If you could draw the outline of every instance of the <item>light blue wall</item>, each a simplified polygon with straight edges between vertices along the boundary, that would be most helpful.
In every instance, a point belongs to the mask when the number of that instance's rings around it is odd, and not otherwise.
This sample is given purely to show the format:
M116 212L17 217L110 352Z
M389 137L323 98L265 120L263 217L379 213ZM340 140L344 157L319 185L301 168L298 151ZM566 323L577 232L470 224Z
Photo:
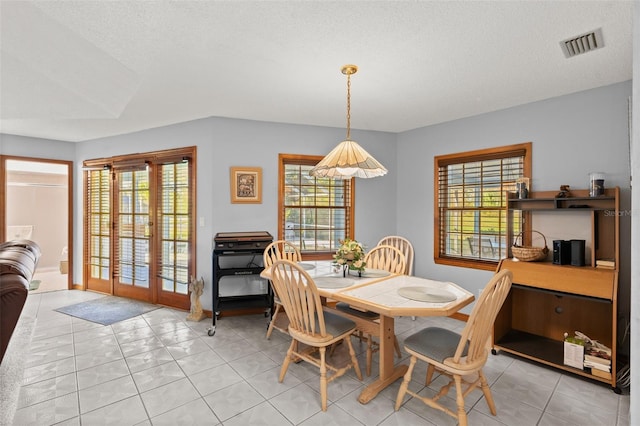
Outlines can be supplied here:
M186 146L197 146L197 275L204 277L206 287L202 299L204 309L211 309L211 238L218 232L253 231L268 231L277 238L278 153L325 155L345 137L345 129L294 125L221 118L208 118L115 137L111 137L77 144L76 167L80 168L83 160ZM396 167L388 167L390 171L386 177L356 181L356 237L366 245L373 247L382 236L395 233L396 221L395 199L396 179ZM263 204L230 204L230 166L263 167ZM389 166L396 165L395 134L352 130L352 137L382 163ZM80 194L75 203L75 257L76 265L81 265L82 241L82 198ZM75 185L81 186L83 177L79 173ZM76 277L80 277L81 269L76 267Z
M59 160L74 161L75 159L76 144L71 142L57 141L4 134L0 133L0 154L14 156L30 157Z
M631 95L631 81L621 83L463 119L418 129L398 135L397 169L398 173L397 231L412 239L416 254L416 275L456 282L476 294L490 278L491 272L435 264L433 258L433 236L434 213L433 192L434 156L526 142L533 142L533 165L531 189L541 191L554 191L563 183L575 189L587 189L589 171L604 171L606 175L606 186L619 186L621 190L621 210L630 209L630 184L628 102ZM630 278L630 217L624 215L621 219L621 255L620 296L624 311L628 313Z

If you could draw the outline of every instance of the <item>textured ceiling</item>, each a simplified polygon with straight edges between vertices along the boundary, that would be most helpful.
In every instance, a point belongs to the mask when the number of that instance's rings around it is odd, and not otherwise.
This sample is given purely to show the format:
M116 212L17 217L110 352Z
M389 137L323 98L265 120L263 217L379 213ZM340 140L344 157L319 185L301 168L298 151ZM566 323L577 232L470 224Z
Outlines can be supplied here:
M375 2L345 1L9 1L0 1L0 132L69 141L82 141L211 116L338 127L346 127L346 77L339 72L343 64L354 63L360 68L352 78L351 128L399 132L632 79L632 1L379 1ZM602 27L605 47L571 58L565 58L559 42Z

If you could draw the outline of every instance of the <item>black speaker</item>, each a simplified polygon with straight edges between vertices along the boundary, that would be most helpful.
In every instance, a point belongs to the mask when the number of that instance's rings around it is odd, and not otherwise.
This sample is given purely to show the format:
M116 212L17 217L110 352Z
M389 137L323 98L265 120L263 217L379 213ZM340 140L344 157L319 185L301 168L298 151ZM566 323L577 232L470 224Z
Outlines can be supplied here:
M585 240L570 240L571 246L571 265L576 266L585 266Z
M571 263L571 245L570 241L562 240L553 240L553 264L558 264L563 265Z

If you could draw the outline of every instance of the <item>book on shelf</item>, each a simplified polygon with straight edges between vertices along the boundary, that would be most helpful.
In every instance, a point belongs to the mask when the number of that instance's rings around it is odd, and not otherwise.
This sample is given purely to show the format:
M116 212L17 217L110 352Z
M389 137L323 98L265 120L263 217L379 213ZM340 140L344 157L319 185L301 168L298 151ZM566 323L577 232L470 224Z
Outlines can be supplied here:
M601 346L586 345L584 351L585 355L587 355L604 359L611 360L611 349L607 347L600 345Z
M610 380L612 379L612 375L611 372L608 372L596 369L592 369L591 372L592 375L598 377L605 379Z
M585 354L585 359L584 357L585 362L589 362L598 363L604 365L611 365L611 359L603 358L596 356Z
M565 332L564 351L564 364L575 368L582 369L584 361L584 341L580 339L573 337L567 337L567 334Z
M615 261L613 260L603 259L599 259L597 260L596 261L596 267L599 268L611 269L615 269Z
M585 359L584 364L583 364L585 368L591 368L592 372L594 369L606 372L610 372L611 370L611 366L609 365L605 365L600 363L587 361Z

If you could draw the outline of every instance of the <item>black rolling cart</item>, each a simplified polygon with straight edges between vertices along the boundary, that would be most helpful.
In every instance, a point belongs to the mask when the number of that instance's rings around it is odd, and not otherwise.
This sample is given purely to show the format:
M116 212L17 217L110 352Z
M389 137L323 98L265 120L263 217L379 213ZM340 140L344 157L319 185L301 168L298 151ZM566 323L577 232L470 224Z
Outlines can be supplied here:
M212 287L212 325L208 330L208 335L212 337L215 333L217 319L221 312L246 309L264 309L265 316L269 316L273 305L273 293L268 280L261 278L260 273L264 270L263 259L264 249L273 241L273 237L267 232L261 231L259 232L233 232L217 233L214 239L214 248L212 254L212 272L213 276Z

